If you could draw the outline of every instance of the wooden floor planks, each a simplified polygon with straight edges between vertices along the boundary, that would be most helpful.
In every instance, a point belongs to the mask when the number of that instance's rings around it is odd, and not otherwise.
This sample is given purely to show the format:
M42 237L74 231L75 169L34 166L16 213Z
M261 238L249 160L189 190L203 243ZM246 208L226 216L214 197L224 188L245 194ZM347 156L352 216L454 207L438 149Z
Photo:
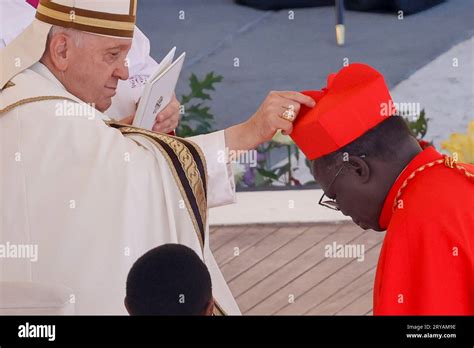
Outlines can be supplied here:
M260 315L372 315L372 292L375 270L384 234L372 231L364 231L354 224L348 223L330 223L290 225L251 225L226 227L222 226L212 227L210 231L210 245L216 259L243 314ZM336 246L345 245L358 245L364 248L363 261L350 257L326 257L325 250L335 242Z

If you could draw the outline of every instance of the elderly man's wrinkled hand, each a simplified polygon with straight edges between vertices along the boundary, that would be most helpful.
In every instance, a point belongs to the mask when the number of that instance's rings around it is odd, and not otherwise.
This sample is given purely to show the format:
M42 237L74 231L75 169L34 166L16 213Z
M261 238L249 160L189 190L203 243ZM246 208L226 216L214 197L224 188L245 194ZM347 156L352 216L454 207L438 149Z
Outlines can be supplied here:
M155 123L152 129L153 131L158 132L165 133L169 133L173 131L177 128L179 122L180 116L180 104L175 95L174 95L170 103L156 116Z

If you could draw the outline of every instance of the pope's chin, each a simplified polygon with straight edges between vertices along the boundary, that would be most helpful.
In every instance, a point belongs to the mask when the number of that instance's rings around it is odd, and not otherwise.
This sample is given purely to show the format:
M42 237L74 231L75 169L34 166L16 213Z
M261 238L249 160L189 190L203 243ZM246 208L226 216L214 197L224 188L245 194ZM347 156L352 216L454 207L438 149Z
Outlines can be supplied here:
M96 103L95 107L98 111L103 112L104 112L108 109L109 109L112 103L112 97L102 97L101 100Z

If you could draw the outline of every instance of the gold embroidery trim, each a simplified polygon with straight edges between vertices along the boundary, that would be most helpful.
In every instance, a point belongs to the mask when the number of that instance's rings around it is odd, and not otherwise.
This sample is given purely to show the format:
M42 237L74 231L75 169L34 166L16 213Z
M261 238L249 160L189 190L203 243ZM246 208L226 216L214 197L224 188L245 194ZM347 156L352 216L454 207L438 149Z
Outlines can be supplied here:
M195 161L193 160L192 155L183 143L177 137L153 132L138 128L125 126L127 127L120 128L127 132L132 132L146 135L152 137L156 137L169 145L180 160L194 194L197 198L200 214L202 216L204 223L207 221L207 201L204 189L204 185ZM195 148L203 161L203 165L206 177L207 177L207 166L203 152L196 144L188 140L183 140Z
M129 15L134 16L136 16L137 8L137 0L131 0L130 3Z
M136 11L132 14L124 14L110 13L98 11L75 7L75 5L69 6L60 4L56 2L52 2L51 0L40 0L40 5L47 8L67 14L71 14L78 15L89 18L93 18L125 22L135 22L136 18ZM137 0L132 0L135 2Z
M93 27L111 29L121 30L132 31L134 30L135 22L133 21L128 22L98 18L86 17L76 13L74 8L72 8L70 13L66 13L49 8L41 4L38 5L37 12L42 15L65 23L75 23Z
M158 133L158 137L169 145L177 155L182 165L189 182L190 182L193 193L196 198L197 198L198 208L204 224L206 223L207 219L207 201L206 196L204 190L204 186L196 163L193 159L192 155L185 145L181 142L173 138L167 136L159 135ZM198 147L191 143L191 146ZM203 162L204 166L206 164Z
M204 245L205 241L202 237L201 232L192 208L183 186L172 161L168 154L154 138L157 138L169 145L179 160L184 171L197 202L199 212L201 217L205 236L207 223L207 200L205 195L203 182L196 164L189 150L176 137L157 133L138 128L121 125L115 122L105 122L110 125L119 125L119 130L124 134L134 134L146 137L149 140L158 148L167 161L183 198L196 231L202 248L204 249ZM204 158L203 153L194 143L188 141L198 152L203 160ZM207 176L207 167L204 159L203 162L206 178Z
M8 81L6 85L4 86L3 90L7 89L7 88L15 86L15 85L12 81Z
M191 184L191 180L197 183L196 177L199 184L197 190L194 189L196 184L190 185L192 188L197 200L199 210L203 220L204 234L207 223L207 202L204 193L204 186L196 164L189 150L178 140L173 136L160 134L142 129L121 125L118 129L123 133L134 134L145 137L153 142L168 162L169 166L184 200L195 229L203 251L204 245L198 224L191 206L181 182L175 169L172 161L168 154L154 138L158 138L168 144L174 151L181 163L188 179ZM195 144L191 141L182 139L195 148L202 160L206 178L207 178L207 165L205 157L200 147ZM215 303L213 315L218 316L226 316L228 315L219 303L214 299ZM120 125L112 121L105 123ZM188 170L195 171L188 176ZM183 162L189 162L189 160L193 162L192 165ZM202 211L203 206L205 210L204 215ZM199 199L197 195L201 195Z
M405 180L400 187L394 200L392 208L392 211L395 211L397 207L401 197L404 189L408 186L409 181L413 179L417 174L423 171L428 168L430 168L436 165L443 164L447 167L453 169L457 169L469 179L474 180L474 174L470 172L463 166L457 163L456 159L452 157L444 155L442 159L439 159L423 165L411 173Z
M171 170L173 176L181 193L183 199L185 203L190 217L193 223L199 241L201 245L202 250L204 250L204 241L202 238L201 231L197 222L195 215L180 179L175 169L172 161L167 152L163 149L162 145L158 143L155 139L146 137L146 139L150 140L159 150L165 158ZM141 134L136 134L138 135L144 137L146 135Z
M47 100L54 100L61 99L68 100L74 102L78 102L70 98L61 96L39 96L41 97L36 97L26 98L18 101L10 105L9 105L3 109L0 109L0 114L6 113L7 112L13 109L18 106L30 103Z

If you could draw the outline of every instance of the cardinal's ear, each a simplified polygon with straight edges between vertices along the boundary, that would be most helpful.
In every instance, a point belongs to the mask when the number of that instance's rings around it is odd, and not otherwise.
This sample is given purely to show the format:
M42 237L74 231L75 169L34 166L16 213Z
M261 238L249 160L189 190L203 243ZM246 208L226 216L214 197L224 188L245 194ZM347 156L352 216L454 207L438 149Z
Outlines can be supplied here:
M356 156L350 155L347 164L351 172L358 178L359 182L364 183L368 182L369 181L371 172L370 167L365 159L365 157L361 156Z

